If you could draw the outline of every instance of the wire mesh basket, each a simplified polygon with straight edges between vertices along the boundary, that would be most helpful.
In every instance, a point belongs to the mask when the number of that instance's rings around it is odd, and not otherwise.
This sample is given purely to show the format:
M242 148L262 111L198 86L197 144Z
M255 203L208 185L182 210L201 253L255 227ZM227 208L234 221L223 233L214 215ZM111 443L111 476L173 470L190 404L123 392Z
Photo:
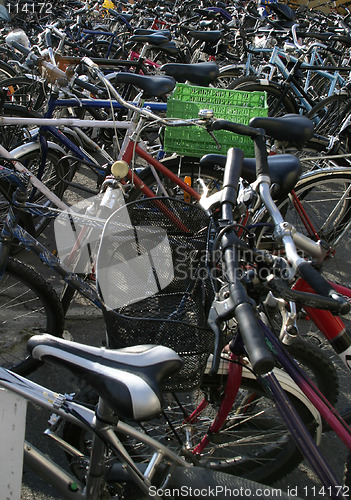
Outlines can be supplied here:
M206 367L207 360L214 347L214 335L207 325L207 315L213 299L213 292L206 260L206 250L209 219L200 208L178 200L156 198L133 202L118 211L106 223L98 257L97 276L100 294L108 308L104 312L109 348L119 348L140 344L159 344L172 348L182 357L183 365L179 372L165 381L163 389L170 391L187 391L199 386ZM139 267L141 271L135 280L135 269ZM126 260L130 263L130 271L126 273Z

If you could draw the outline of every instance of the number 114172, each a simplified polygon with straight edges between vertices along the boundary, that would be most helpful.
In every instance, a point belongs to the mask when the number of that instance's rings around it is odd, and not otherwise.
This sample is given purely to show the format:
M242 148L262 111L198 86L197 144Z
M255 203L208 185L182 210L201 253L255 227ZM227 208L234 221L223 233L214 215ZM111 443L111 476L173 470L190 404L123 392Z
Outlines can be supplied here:
M7 8L10 14L31 13L35 12L42 15L51 14L52 12L52 3L44 3L39 2L27 3L18 2L16 3L8 3Z

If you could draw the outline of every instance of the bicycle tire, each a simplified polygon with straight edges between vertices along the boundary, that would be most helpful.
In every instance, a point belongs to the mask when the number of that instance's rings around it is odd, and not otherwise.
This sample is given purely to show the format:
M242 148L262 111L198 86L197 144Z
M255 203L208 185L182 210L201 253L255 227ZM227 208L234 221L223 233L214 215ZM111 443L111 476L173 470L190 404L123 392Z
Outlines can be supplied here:
M238 79L249 75L245 75L246 68L244 64L239 64L234 67L230 69L221 71L220 68L219 74L213 85L220 88L224 88L228 89L230 84L234 81L237 81Z
M0 281L0 309L1 343L0 366L10 369L16 373L25 376L37 369L41 363L29 356L26 349L27 340L33 335L46 332L56 336L63 336L64 318L60 301L55 291L43 277L30 267L17 260L9 258L4 274Z
M338 399L339 387L339 381L338 372L336 368L328 355L318 347L297 337L291 344L285 347L291 356L300 364L302 368L316 384L319 389L330 403L334 406L336 405Z
M307 174L300 180L294 190L303 208L312 222L319 237L308 234L299 214L295 208L294 201L291 194L285 199L277 203L284 219L289 222L299 231L317 241L318 237L331 245L332 251L328 259L322 263L321 271L325 278L335 283L341 284L346 287L350 287L350 274L349 276L351 249L351 238L349 227L351 220L351 169L338 169L332 168L318 170ZM298 313L297 325L300 335L312 341L317 342L320 348L324 349L333 362L338 365L338 372L341 376L345 368L324 337L306 315L302 309ZM350 328L351 320L351 314L342 317L343 322ZM258 238L258 246L266 245L265 238L262 233ZM270 218L266 215L258 220L269 223ZM269 244L270 237L268 233L267 239Z
M348 270L349 254L341 253L342 247L347 251L351 250L350 232L347 227L351 220L351 169L338 169L330 168L312 172L301 178L294 190L303 207L317 232L319 237L333 247L336 254L323 265L324 275L333 282L349 284ZM278 207L286 221L291 223L300 233L307 234L305 226L296 210L292 201L292 197L290 193L288 197L277 203ZM263 221L269 221L266 216Z
M0 127L0 144L6 149L10 151L29 139L30 139L30 127L26 125L4 125ZM41 118L41 115L35 111L33 111L24 106L5 102L1 111L1 116L6 117L35 118Z
M330 149L330 139L322 136L316 136L309 140L301 149L291 145L282 143L276 144L275 152L287 154L292 154L297 157L298 157L301 163L303 175L304 175L308 172L323 169L346 167L351 167L351 160L347 155L347 151L342 144L337 143Z
M13 67L6 62L2 60L0 60L0 84L3 79L14 77L16 74L16 72Z
M316 133L323 136L337 136L340 130L341 122L350 114L351 108L351 95L347 92L341 92L330 96L322 100L318 103L305 115L314 122L315 132Z
M7 88L7 101L16 104L24 106L29 110L34 111L39 111L43 108L47 98L47 83L38 78L30 78L24 75L21 75L1 80L1 88Z
M125 52L122 45L114 44L110 45L110 41L106 40L95 40L95 41L87 45L86 49L91 51L92 55L91 57L104 58L112 59L116 59L116 66L118 59L123 59ZM110 48L109 55L106 54Z
M286 114L298 112L298 106L294 97L288 92L281 100L282 89L279 85L272 82L268 82L265 80L261 80L255 77L246 76L233 81L228 88L233 90L248 91L246 92L256 91L267 92L268 116L282 116ZM281 99L279 106L276 102Z
M271 401L253 375L244 372L237 405L233 407L232 416L227 422L227 427L209 438L213 440L202 455L192 455L190 447L186 455L207 470L215 470L269 484L289 473L303 458L278 415ZM210 386L217 389L219 393L226 378L216 374L204 380L203 390L198 390L191 393L166 394L165 416L141 424L142 429L157 440L163 442L175 452L186 449L185 442L179 444L179 439L184 439L184 410L189 416ZM63 429L63 438L84 454L88 454L90 443L90 435L70 422L65 422ZM197 419L192 437L198 442L207 434L208 426L217 413L213 403ZM303 420L314 433L314 422L308 407L293 395L291 387L280 378L283 387ZM121 437L123 443L135 460L141 462L147 459L149 450L140 443ZM98 397L88 388L76 397L79 401L94 406ZM237 443L228 443L228 433L236 435ZM245 407L245 414L240 415L240 403L249 401ZM235 431L232 422L234 418L237 422ZM225 456L216 456L217 451ZM253 445L255 439L259 440Z
M343 481L344 486L350 490L351 488L351 454L350 452L347 456L347 458L344 466Z
M235 497L242 500L250 498L257 499L265 498L273 500L276 500L278 491L279 498L286 500L293 499L291 495L285 493L279 489L270 490L267 486L256 482L226 474L221 472L205 470L200 467L192 467L186 468L177 467L175 471L171 476L167 487L171 490L177 490L178 494L173 498L187 498L194 499L199 497L198 493L202 492L202 498L208 498L213 495L209 492L214 491L218 492L215 497L220 500L226 500L228 497L228 492L235 492ZM293 496L298 500L300 498Z

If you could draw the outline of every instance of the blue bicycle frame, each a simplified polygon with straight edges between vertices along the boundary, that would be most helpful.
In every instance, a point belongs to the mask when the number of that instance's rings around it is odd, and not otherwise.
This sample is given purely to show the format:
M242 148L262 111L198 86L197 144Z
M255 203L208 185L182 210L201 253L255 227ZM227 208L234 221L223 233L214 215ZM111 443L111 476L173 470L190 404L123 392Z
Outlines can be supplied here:
M48 145L48 141L47 136L51 134L61 146L67 149L78 159L82 161L86 164L98 175L103 175L105 172L105 168L99 165L98 162L94 162L90 155L86 153L83 149L79 147L71 140L58 128L54 126L41 126L38 130L37 135L33 137L33 140L39 140L41 148L41 164L38 171L38 178L40 179L44 170L47 157ZM105 109L122 109L122 106L116 101L92 99L81 99L78 101L75 99L57 99L51 96L48 103L48 108L43 118L51 118L55 109L62 108L76 107L78 105L84 108ZM168 108L166 103L148 102L144 102L143 107L148 107L155 112L164 111Z

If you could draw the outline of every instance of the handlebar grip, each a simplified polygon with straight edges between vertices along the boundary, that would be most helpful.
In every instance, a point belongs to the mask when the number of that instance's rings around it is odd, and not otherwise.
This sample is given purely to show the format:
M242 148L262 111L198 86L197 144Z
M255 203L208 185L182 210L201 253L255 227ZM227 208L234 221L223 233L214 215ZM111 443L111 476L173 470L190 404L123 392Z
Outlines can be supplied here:
M225 120L220 119L215 121L211 125L211 130L224 130L241 135L248 136L257 136L257 129L241 124Z
M238 148L230 148L227 154L227 158L224 173L222 195L221 199L222 203L229 202L232 204L236 203L238 184L241 173L244 154L242 150Z
M292 289L288 286L285 283L275 276L271 275L265 282L265 286L277 297L283 298L286 301L291 301L302 307L310 307L316 309L321 309L329 311L335 314L340 314L340 303L333 299L313 293Z
M19 42L13 41L10 44L12 47L18 50L23 54L26 56L28 56L31 52L31 50L25 47L21 44Z
M101 93L103 91L98 87L97 87L94 85L84 81L79 78L75 78L74 83L74 84L83 89L87 90L91 93L95 95L97 95Z
M257 374L262 375L267 373L274 369L274 361L265 341L263 334L251 304L247 303L243 303L236 306L235 314L244 343L247 352L251 363L254 370Z
M45 36L45 43L47 48L52 48L52 40L51 33L50 31L46 31Z
M340 314L347 314L350 310L350 305L346 299L337 293L330 283L309 263L306 261L302 261L297 267L298 271L303 279L314 289L316 293L322 296L331 298L338 302L340 307Z
M256 179L261 175L269 177L270 173L268 163L266 145L266 140L264 135L258 134L255 139L254 148L255 152L256 166ZM262 132L262 129L256 129Z

